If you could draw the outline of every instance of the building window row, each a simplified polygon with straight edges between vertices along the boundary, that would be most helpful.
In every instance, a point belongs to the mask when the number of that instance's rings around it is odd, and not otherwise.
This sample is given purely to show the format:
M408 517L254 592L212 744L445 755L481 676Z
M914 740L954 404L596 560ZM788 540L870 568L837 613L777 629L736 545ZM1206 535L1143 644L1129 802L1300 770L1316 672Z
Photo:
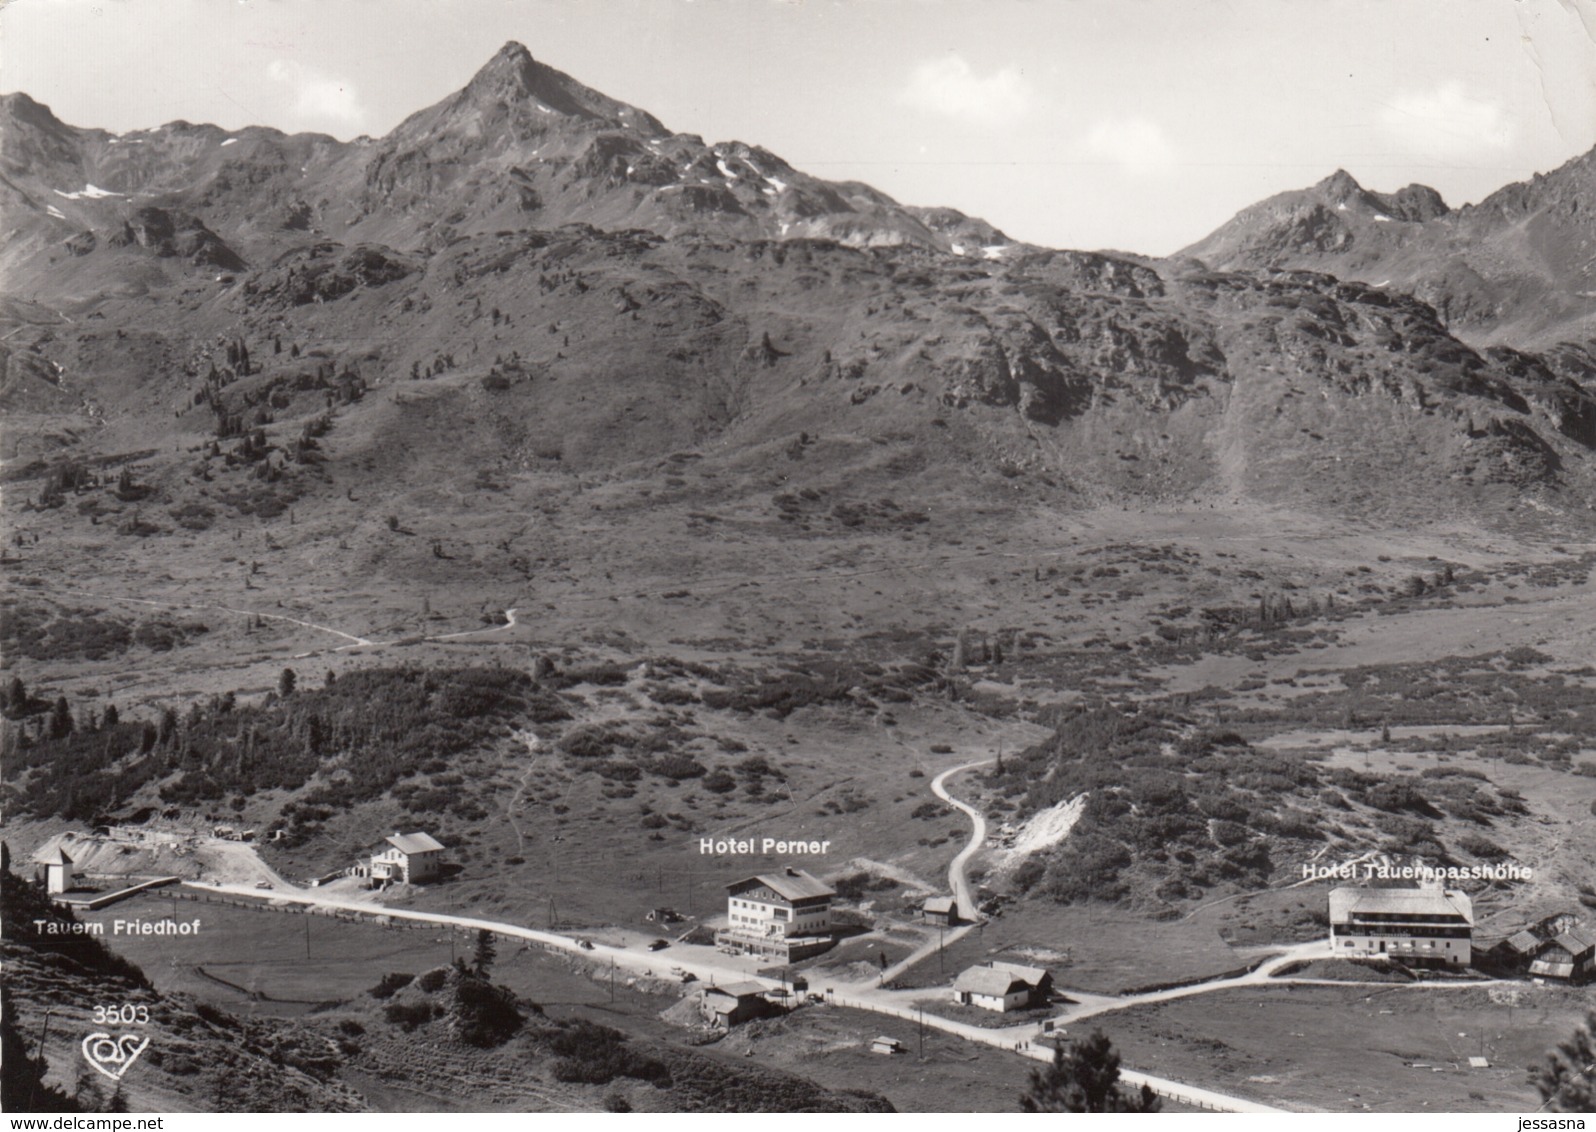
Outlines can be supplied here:
M1357 923L1349 925L1339 924L1333 926L1333 934L1342 935L1392 936L1396 935L1418 937L1453 938L1470 938L1471 932L1467 926L1438 927L1366 924Z

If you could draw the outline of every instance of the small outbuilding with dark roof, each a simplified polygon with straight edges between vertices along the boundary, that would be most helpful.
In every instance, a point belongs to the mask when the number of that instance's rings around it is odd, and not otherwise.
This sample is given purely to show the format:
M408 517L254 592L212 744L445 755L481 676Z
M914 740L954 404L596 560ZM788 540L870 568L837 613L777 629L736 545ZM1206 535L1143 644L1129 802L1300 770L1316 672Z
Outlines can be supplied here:
M952 927L959 922L959 910L956 898L952 896L934 896L926 899L922 905L922 917L928 922Z
M1588 929L1571 928L1545 944L1528 970L1532 976L1574 983L1586 982L1596 976L1596 933Z
M772 1011L772 1005L766 996L766 990L761 984L745 981L705 988L702 993L702 1010L706 1020L717 1026L728 1028L766 1015Z

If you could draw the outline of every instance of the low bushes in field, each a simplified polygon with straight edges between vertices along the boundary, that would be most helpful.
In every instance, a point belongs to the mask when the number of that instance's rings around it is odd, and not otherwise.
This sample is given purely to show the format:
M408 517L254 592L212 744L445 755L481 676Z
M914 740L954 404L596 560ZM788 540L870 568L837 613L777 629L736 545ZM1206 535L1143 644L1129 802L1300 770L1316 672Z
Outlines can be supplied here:
M1125 898L1133 893L1157 894L1158 899L1196 898L1215 886L1254 888L1267 886L1281 859L1308 856L1312 843L1336 839L1444 863L1450 859L1435 822L1447 815L1488 824L1494 815L1520 812L1523 800L1474 774L1380 775L1327 767L1309 757L1255 749L1234 733L1193 728L1190 723L1147 706L1133 712L1101 704L1046 709L1041 717L1056 728L1051 738L1004 760L1003 770L989 773L985 783L1001 799L1016 800L1020 818L1085 794L1086 802L1068 838L1040 858L1046 872L1026 876L1026 886L1064 903ZM1492 843L1478 838L1457 845L1477 857L1494 851ZM1336 824L1323 821L1326 810L1338 814Z
M833 882L833 887L839 896L847 900L858 901L871 892L890 892L899 888L901 883L889 877L877 877L868 873L860 872L847 875Z
M85 818L111 810L148 782L159 782L162 802L183 805L304 787L319 780L299 798L288 831L293 844L319 831L320 822L353 805L379 798L429 765L448 766L473 749L495 741L539 707L558 707L558 700L523 673L501 667L360 669L321 687L305 686L249 705L229 693L195 705L181 718L174 712L154 723L122 723L75 728L20 743L5 761L8 780L39 768L49 772L30 775L17 795L22 809L34 814ZM457 786L435 785L430 789L451 792L450 808L471 805Z
M428 1023L436 1016L435 1004L429 1000L412 1002L390 1003L384 1008L384 1016L387 1021L399 1026L407 1032L411 1032L419 1027Z
M394 972L386 975L374 986L367 992L371 997L381 1000L392 998L395 993L414 982L415 978L412 974Z
M553 1033L543 1036L543 1041L557 1057L552 1074L560 1081L589 1084L607 1084L621 1077L650 1082L661 1088L671 1085L670 1071L664 1063L637 1050L620 1031L584 1020L578 1020Z
M0 605L0 645L7 654L43 661L83 659L98 660L126 651L133 642L133 630L123 621L96 610L58 610L40 605L8 602Z

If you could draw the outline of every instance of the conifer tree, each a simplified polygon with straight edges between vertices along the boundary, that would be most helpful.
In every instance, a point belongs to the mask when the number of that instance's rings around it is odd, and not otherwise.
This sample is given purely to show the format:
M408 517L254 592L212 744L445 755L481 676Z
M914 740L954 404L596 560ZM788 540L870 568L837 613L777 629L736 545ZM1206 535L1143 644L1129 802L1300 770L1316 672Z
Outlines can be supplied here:
M1543 1108L1551 1111L1585 1113L1596 1112L1596 1009L1588 1014L1583 1025L1577 1028L1569 1040L1560 1044L1548 1057L1547 1065L1538 1071L1535 1084L1544 1102Z
M1032 1070L1029 1085L1019 1103L1024 1112L1158 1112L1162 1103L1145 1084L1133 1093L1119 1086L1120 1057L1107 1036L1099 1029L1085 1040L1068 1043L1068 1053L1062 1044L1055 1048L1053 1062L1048 1068Z
M74 725L69 703L64 695L58 697L52 708L49 727L49 736L53 739L65 738L73 732Z
M477 933L472 963L473 972L477 977L486 979L497 954L492 933L484 928Z

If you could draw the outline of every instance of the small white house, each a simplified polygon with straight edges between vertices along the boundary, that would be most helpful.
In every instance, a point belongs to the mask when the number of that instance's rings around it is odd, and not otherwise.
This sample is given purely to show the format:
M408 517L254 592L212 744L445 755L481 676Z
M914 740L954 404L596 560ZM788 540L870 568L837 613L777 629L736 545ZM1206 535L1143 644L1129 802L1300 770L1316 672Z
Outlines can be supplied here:
M35 857L34 862L43 876L48 894L61 894L69 891L75 886L76 878L75 864L70 856L58 846Z
M422 883L440 876L444 846L426 832L404 833L397 831L386 839L386 847L371 857L371 879L377 883Z
M955 1002L998 1012L1005 1012L1023 1008L1031 998L1032 988L1024 979L1010 972L988 967L973 967L962 972L954 983L953 994Z
M953 987L954 1002L1000 1012L1006 1012L1045 1003L1052 991L1052 976L1044 969L990 960L986 965L970 967L960 974Z

